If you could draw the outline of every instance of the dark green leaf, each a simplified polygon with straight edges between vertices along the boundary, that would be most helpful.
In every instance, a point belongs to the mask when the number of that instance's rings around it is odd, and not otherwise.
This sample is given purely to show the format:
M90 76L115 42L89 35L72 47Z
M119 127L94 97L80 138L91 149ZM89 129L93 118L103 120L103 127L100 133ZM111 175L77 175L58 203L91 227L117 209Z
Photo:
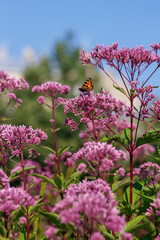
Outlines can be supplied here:
M42 179L49 183L55 187L57 187L54 182L54 181L47 177L43 175L39 174L34 173L36 174L31 174L31 175Z
M126 232L134 232L135 230L136 228L137 230L137 226L138 226L140 221L146 216L143 215L141 215L137 217L134 217L131 221L127 222L126 226L124 230Z
M155 131L149 131L151 132L147 132L144 136L137 139L136 146L137 147L144 144L149 143L160 142L160 133Z
M115 192L121 188L124 187L128 186L132 181L130 180L124 180L126 181L122 180L124 181L120 181L114 185L113 184L113 188L112 191Z
M22 169L19 170L13 173L10 177L10 181L14 179L15 178L19 177L20 174L20 177L22 173ZM28 171L33 169L37 169L37 167L26 167L25 166L24 171Z
M39 146L42 148L48 151L49 152L53 153L55 156L55 151L51 148L47 146Z
M64 228L65 226L65 224L62 224L59 219L58 214L44 211L41 211L40 209L39 213L44 216L49 220L55 224L58 228Z
M55 175L54 178L54 182L58 189L61 190L62 186L62 182L61 178L57 175Z
M7 233L5 227L2 225L0 225L0 234L2 237L6 237Z

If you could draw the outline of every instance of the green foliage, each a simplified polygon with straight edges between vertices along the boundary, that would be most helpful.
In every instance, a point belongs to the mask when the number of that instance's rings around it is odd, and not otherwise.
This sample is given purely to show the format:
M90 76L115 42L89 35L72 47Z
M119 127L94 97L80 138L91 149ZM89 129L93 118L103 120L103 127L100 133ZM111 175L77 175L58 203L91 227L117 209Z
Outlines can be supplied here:
M5 227L4 226L0 224L0 234L2 237L6 237L7 232L6 231Z
M137 139L136 146L137 147L144 144L149 143L151 143L160 142L160 133L157 129L157 131L152 130L154 131L150 131L148 132L143 136Z

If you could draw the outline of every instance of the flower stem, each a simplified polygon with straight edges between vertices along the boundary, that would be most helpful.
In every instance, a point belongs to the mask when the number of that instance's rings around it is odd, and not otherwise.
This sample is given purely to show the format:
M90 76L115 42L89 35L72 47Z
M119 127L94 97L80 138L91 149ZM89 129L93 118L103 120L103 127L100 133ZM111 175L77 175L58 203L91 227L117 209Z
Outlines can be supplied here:
M22 172L23 181L24 187L25 192L26 190L26 184L25 171L24 169L25 165L24 160L22 146L21 149L21 158ZM29 215L28 206L26 206L26 213L27 211L26 215L27 227L27 240L29 240Z
M57 144L56 137L55 121L54 110L54 100L52 97L52 119L53 119L52 123L53 133L54 139L55 149L56 159L58 170L59 176L61 176L60 164L58 154Z
M133 181L133 117L131 114L130 121L131 128L130 139L130 180ZM133 195L132 190L133 186L133 182L131 182L130 185L130 204L132 204L132 199ZM131 111L133 108L133 97L131 96L130 102L131 106Z

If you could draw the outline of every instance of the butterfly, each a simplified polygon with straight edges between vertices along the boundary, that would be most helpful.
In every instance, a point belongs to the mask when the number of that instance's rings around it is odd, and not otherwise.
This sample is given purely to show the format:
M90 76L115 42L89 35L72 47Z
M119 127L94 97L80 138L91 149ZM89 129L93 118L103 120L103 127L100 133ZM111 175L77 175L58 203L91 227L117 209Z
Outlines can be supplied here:
M90 78L88 78L84 83L81 88L78 89L83 92L88 92L92 90L94 86L92 84L92 79Z

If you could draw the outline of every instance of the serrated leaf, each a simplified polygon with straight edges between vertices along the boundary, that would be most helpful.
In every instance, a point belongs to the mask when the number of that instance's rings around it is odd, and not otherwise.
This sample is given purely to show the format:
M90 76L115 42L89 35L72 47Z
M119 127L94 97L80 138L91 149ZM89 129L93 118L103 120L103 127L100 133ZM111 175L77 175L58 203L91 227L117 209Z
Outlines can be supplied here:
M57 186L55 185L54 181L47 177L43 175L35 173L36 174L29 174L31 175L42 179L49 183L55 187Z
M123 181L125 180L121 181L120 181L117 183L116 184L113 188L112 191L115 192L119 190L120 188L128 186L132 181L130 180Z
M137 223L138 225L140 221L145 217L147 216L141 215L136 217L135 217L131 220L129 222L128 221L124 230L124 232L131 232L135 231L136 227L137 229Z
M57 175L55 175L54 178L54 182L58 189L61 190L62 188L62 182L61 178Z
M7 233L7 232L4 226L2 225L0 225L0 234L2 237L6 237Z
M149 131L151 132L147 132L144 136L137 139L136 146L137 147L144 144L149 143L160 142L160 133L159 133L155 131Z

